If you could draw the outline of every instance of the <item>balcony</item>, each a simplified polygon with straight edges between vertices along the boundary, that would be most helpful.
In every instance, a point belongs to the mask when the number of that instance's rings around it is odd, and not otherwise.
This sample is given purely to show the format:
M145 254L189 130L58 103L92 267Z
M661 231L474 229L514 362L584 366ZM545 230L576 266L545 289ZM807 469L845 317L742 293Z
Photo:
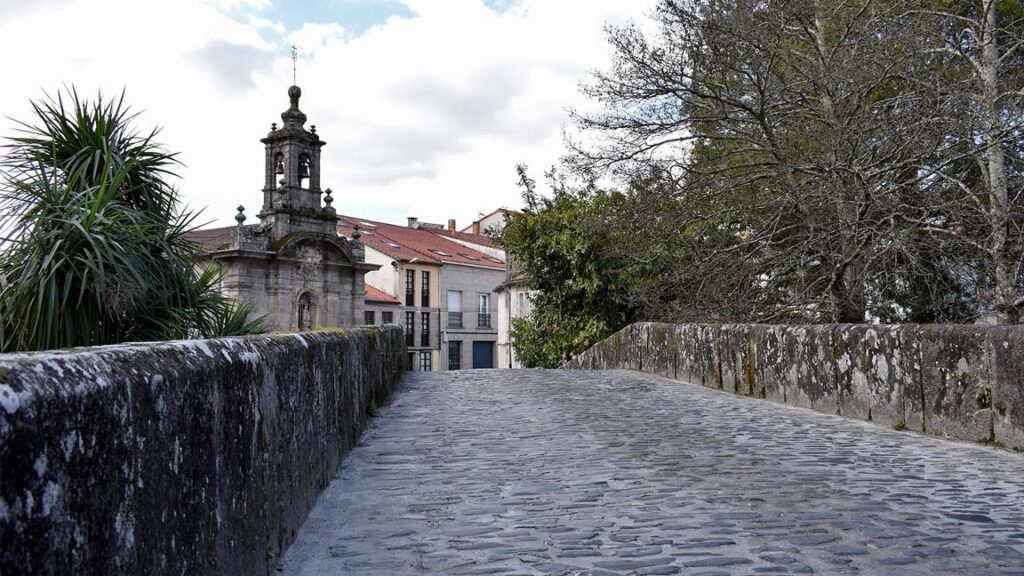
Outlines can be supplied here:
M480 331L484 330L491 331L496 329L496 319L494 314L488 312L468 311L464 312L458 311L442 311L442 315L447 315L447 322L445 328L449 330L453 330Z
M448 319L447 326L450 328L463 328L463 312L454 312L448 311Z

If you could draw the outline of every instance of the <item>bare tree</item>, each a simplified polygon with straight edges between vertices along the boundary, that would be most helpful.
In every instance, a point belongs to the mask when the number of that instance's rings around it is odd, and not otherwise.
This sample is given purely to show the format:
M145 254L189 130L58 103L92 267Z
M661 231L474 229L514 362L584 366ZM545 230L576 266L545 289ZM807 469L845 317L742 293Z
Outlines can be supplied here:
M749 306L729 313L736 318L766 320L793 318L861 323L869 316L870 279L888 273L893 262L919 269L917 222L927 218L917 210L912 218L894 217L906 203L920 206L936 180L921 179L919 170L941 139L931 118L935 111L912 90L920 36L912 28L919 20L906 17L918 6L909 0L780 0L771 1L663 0L656 11L661 35L651 40L634 25L609 30L614 54L613 68L597 75L587 94L606 105L598 115L576 115L582 128L603 134L601 146L574 146L572 159L577 167L629 175L651 170L670 175L679 206L678 228L691 231L691 253L695 273L706 279L710 271L739 271L724 284Z
M996 0L967 0L960 2L924 7L914 15L928 21L937 33L932 35L928 51L948 58L948 73L936 76L936 91L945 91L945 103L938 109L951 129L938 160L922 169L922 173L935 175L960 192L961 203L958 207L958 221L978 220L979 229L965 239L982 256L989 279L978 279L991 285L990 298L998 323L1017 323L1022 320L1021 275L1022 191L1020 154L1024 121L1024 8L1017 2L1001 3ZM962 232L948 227L941 232L957 234Z

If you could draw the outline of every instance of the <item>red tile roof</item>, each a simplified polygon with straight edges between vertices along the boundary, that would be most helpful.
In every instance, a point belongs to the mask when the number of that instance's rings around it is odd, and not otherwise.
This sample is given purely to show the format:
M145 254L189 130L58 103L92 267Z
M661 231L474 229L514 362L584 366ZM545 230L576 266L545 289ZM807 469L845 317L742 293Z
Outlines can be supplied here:
M437 234L488 247L496 247L494 240L488 236L481 234L474 234L466 232L453 232L446 229L430 229L429 231Z
M454 241L450 238L447 230L431 228L413 228L347 216L341 216L338 228L338 232L350 238L355 225L359 225L362 243L399 261L408 262L415 260L422 263L437 264L444 263L470 265L502 270L506 267L504 261ZM478 235L467 234L474 238L482 238Z
M365 290L366 294L365 301L380 304L399 305L402 303L396 298L369 284L365 284Z

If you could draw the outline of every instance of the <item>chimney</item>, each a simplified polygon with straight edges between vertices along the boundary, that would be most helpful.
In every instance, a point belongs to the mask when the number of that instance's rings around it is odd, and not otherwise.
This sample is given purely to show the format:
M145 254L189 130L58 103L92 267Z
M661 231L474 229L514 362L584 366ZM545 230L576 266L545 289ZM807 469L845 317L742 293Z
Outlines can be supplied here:
M419 226L418 217L407 217L408 227L411 228L419 228Z
M471 229L473 234L475 234L479 235L480 233L480 221L475 221L472 223L472 227Z
M448 231L451 232L455 232L456 230L456 220L454 219L449 219L448 222Z

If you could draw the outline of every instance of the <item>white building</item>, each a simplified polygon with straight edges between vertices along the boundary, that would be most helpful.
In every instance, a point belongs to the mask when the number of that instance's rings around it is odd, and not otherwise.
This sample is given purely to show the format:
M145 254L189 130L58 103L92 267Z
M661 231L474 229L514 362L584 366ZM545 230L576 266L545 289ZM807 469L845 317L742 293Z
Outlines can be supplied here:
M439 370L498 367L498 304L495 289L505 278L504 252L494 246L490 239L481 235L454 231L454 221L448 227L420 222L414 217L404 226L346 216L341 216L339 232L348 239L357 235L363 245L367 262L380 265L379 269L366 275L366 284L399 301L396 322L405 327L412 370ZM382 315L388 309L380 308Z

